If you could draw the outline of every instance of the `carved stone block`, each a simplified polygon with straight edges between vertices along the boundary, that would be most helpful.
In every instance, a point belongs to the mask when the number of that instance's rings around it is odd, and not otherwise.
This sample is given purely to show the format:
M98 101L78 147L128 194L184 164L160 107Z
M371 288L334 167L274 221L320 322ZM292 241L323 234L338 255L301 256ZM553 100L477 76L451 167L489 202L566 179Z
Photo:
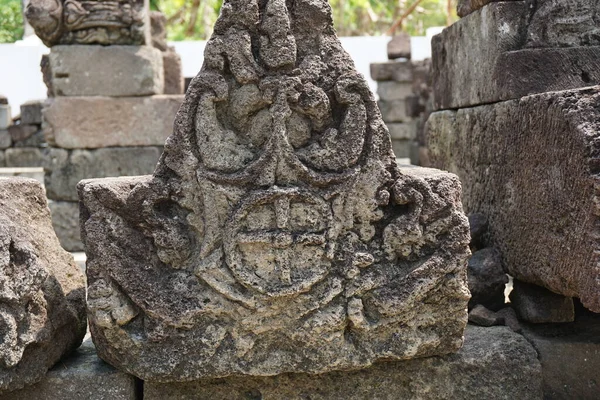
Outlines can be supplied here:
M52 218L52 224L56 234L62 247L69 252L80 252L84 250L80 235L79 222L79 206L78 202L62 201L50 201L49 206Z
M467 315L466 261L470 230L460 202L460 184L455 176L436 170L412 168L402 171L396 165L389 137L372 93L335 35L327 1L226 1L206 49L203 68L191 83L154 176L81 181L80 185L82 237L86 246L90 328L100 356L113 365L147 381L185 381L234 375L274 375L286 372L320 372L367 367L378 360L397 360L456 352L460 348Z
M600 204L599 197L600 145L600 85L590 88L528 96L521 99L453 111L433 112L428 121L428 144L432 165L457 173L463 184L463 202L467 213L480 212L489 218L489 244L501 251L503 263L508 273L519 280L545 287L564 296L580 298L584 305L595 312L600 312L599 228Z
M172 130L173 123L176 114L183 100L183 95L159 95L155 96L118 98L98 97L60 97L49 100L44 111L44 133L49 144L58 147L69 149L139 146L162 146Z
M81 342L86 331L85 290L84 277L71 256L61 248L52 228L49 211L46 203L44 190L40 183L32 179L18 178L0 178L0 397L8 392L36 382L43 378L47 370L51 367L65 354L77 347Z
M45 45L49 47L60 44L97 44L108 45L112 44L131 45L139 45L150 44L150 27L148 13L148 0L30 0L25 11L26 18Z
M54 46L48 56L48 61L42 63L43 76L48 89L48 96L108 96L115 97L138 96L145 96L164 93L164 76L163 55L161 51L151 46L127 46L65 45L63 46Z

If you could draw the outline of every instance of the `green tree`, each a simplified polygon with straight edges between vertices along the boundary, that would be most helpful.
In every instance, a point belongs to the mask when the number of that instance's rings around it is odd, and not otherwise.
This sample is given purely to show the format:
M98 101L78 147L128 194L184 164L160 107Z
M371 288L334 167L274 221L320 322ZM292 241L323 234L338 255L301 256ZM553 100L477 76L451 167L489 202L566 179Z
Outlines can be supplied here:
M21 0L0 0L0 43L11 43L16 41L22 39L24 28Z

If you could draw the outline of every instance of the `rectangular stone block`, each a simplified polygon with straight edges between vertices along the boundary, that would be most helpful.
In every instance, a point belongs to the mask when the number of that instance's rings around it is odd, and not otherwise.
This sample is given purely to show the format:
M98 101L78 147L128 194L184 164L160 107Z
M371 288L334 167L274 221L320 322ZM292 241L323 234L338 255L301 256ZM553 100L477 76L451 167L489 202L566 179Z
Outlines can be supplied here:
M384 81L382 82L378 82L377 87L377 93L381 101L386 101L401 100L405 99L413 94L412 89L412 83L406 83L391 81Z
M53 46L46 62L43 63L43 73L49 96L110 96L114 97L145 96L164 93L164 77L163 56L161 51L151 46L112 46L82 45Z
M511 1L490 4L461 19L432 38L432 85L435 110L454 108L493 102L498 100L497 87L494 83L494 74L497 59L503 52L520 49L525 40L528 9L524 1Z
M42 122L42 109L44 104L44 100L34 100L23 103L20 107L20 116L21 124L32 125L40 125Z
M391 139L393 140L416 139L417 121L409 121L411 122L397 123L390 123L386 124L390 134Z
M172 132L175 115L183 100L183 95L159 95L155 96L122 98L94 97L61 97L50 99L44 111L44 133L49 144L53 146L70 149L139 146L162 146L167 138Z
M164 80L164 94L178 95L184 93L184 79L182 69L182 62L180 57L172 47L167 51L163 52Z
M57 201L50 201L49 204L52 220L52 224L61 245L64 249L70 252L80 252L85 249L81 240L79 224L79 202Z
M528 96L521 99L454 111L437 112L431 115L427 124L429 155L434 166L454 172L460 177L463 187L464 208L467 213L482 213L489 218L491 244L500 250L508 273L521 281L537 284L568 297L579 297L586 307L600 313L600 272L597 266L600 261L599 221L600 123L600 86L590 88Z
M25 15L29 23L46 46L51 47L61 44L138 45L151 44L150 27L148 13L149 5L148 0L105 0L83 1L61 0L27 2Z
M132 376L119 371L104 362L97 357L95 349L91 339L87 339L82 345L69 356L58 363L55 367L51 369L39 383L10 393L5 396L0 396L0 400L68 400L135 400L141 398L141 384Z
M80 180L92 178L130 176L152 173L162 152L162 147L118 147L89 150L80 149L71 151L57 148L48 149L44 165L46 170L45 184L48 197L53 200L78 201L76 186Z
M407 61L388 61L390 62L374 63L370 63L370 71L372 79L379 82L383 81L412 82L413 76L413 72L412 63Z
M23 148L10 148L5 150L5 162L7 167L44 167L46 163L47 152L43 149L39 148L21 147Z
M432 39L434 109L438 110L467 107L523 97L532 94L586 87L600 84L600 44L593 39L594 35L583 22L590 20L580 12L590 5L588 0L577 0L566 2L542 2L530 10L523 1L515 1L492 3L460 20ZM578 16L579 19L561 19L560 15ZM581 39L587 33L591 39L585 41ZM586 7L576 6L578 2L586 3ZM581 21L582 25L574 25L573 21ZM578 37L571 37L575 31Z
M402 100L378 101L378 105L382 116L383 121L386 123L405 122L410 120L410 118L407 114L406 106L406 102L403 98Z
M471 400L490 399L542 399L541 370L536 351L521 335L514 333L505 327L484 328L468 325L465 334L465 344L455 355L435 357L399 362L382 362L364 370L334 372L316 375L298 374L285 374L272 377L245 377L182 383L165 384L146 382L144 386L144 400L243 400L252 399L275 400L285 399L290 400L357 400L374 399L381 400L414 399L442 400L453 399Z
M8 128L12 123L12 118L11 109L10 105L6 104L0 104L0 130L3 130Z
M11 147L12 141L11 137L8 130L6 129L0 129L0 149L5 149L9 147Z
M411 152L411 146L412 140L398 139L396 140L392 140L392 148L397 159L398 158L410 158Z

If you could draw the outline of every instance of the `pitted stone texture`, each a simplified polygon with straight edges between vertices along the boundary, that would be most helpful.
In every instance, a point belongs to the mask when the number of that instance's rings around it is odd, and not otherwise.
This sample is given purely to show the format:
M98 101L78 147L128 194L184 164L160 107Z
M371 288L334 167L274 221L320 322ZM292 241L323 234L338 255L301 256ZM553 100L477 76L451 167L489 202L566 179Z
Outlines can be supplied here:
M91 339L87 339L74 353L63 360L48 372L41 382L29 387L10 393L6 396L0 395L0 400L118 400L134 400L141 399L141 385L138 385L135 378L115 369L98 358Z
M492 3L457 22L432 39L433 81L434 106L435 110L467 107L523 97L532 94L585 87L600 84L600 47L597 42L597 30L592 33L587 25L578 25L578 21L590 23L598 11L597 0L549 0L537 2L538 8L529 8L527 2L515 1ZM557 39L563 38L565 42L554 40L532 41L532 30L538 35L550 35ZM586 32L587 41L570 39L568 32L579 34ZM592 6L597 9L593 12L580 12L575 3L586 3L582 10L588 9ZM549 14L545 11L552 2L553 11ZM555 33L564 31L565 35Z
M528 26L526 47L565 47L588 46L600 46L600 0L538 0L535 4L535 8Z
M164 87L164 76L163 55L161 51L151 46L108 46L86 45L65 45L52 47L47 62L42 64L47 69L44 74L49 96L110 96L117 97L154 95L163 93Z
M154 96L123 98L93 97L60 97L49 100L44 112L45 121L44 128L44 133L49 144L53 146L70 149L139 146L162 146L168 136L172 132L173 122L178 109L183 101L183 95L160 95Z
M37 180L22 178L0 178L0 394L4 395L8 392L39 381L44 375L62 356L80 344L86 331L85 300L85 285L83 276L70 255L61 249L53 230L43 188Z
M50 201L49 206L52 218L52 224L56 234L62 247L69 252L80 252L84 250L83 244L81 241L79 225L79 202L57 201Z
M486 328L467 326L464 346L454 355L397 362L378 363L367 369L356 371L334 372L318 375L296 374L286 374L273 377L245 377L186 383L159 384L146 382L144 386L144 400L245 400L252 399L275 400L358 400L373 399L382 400L415 399L441 400L452 399L476 400L483 399L541 399L541 369L535 350L524 338L504 327Z
M589 309L600 312L600 272L598 268L598 202L599 142L597 138L600 131L600 87L529 96L517 101L510 101L451 112L447 111L432 114L428 122L428 142L433 165L458 174L463 184L463 200L467 213L480 212L489 218L489 245L496 247L501 253L507 272L519 280L536 284L568 297L579 297Z
M402 173L396 165L389 138L372 93L335 36L328 2L272 0L265 2L234 0L225 3L206 49L203 68L191 84L154 176L84 181L78 186L82 205L82 234L88 257L89 307L91 330L101 358L147 381L183 381L233 375L273 375L292 371L313 373L367 367L379 359L396 360L457 352L467 317L466 258L468 254L468 225L460 200L460 184L455 176L435 170L410 169Z
M148 0L30 0L27 4L25 15L29 23L46 46L50 47L60 44L98 44L141 45L150 43L150 31L148 13Z
M162 147L120 147L118 148L108 148L89 150L70 150L51 148L47 150L44 167L46 171L45 184L48 197L53 200L78 201L77 183L83 179L107 177L130 176L153 173L160 156Z
M510 294L510 300L520 320L533 323L558 323L573 322L575 317L574 303L572 297L567 297L551 292L543 287L514 280L513 285L513 289Z

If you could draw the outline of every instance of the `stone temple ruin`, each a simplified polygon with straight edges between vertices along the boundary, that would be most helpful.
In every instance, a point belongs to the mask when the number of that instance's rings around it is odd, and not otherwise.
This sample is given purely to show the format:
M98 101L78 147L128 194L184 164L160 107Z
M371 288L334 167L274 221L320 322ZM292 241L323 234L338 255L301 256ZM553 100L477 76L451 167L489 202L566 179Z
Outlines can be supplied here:
M166 65L179 65L176 53L167 46L159 14L153 16L154 36L150 39L148 5L141 1L32 0L26 15L52 53L42 63L51 98L43 107L28 107L40 117L20 116L42 133L46 172L46 191L56 225L56 204L68 204L71 224L79 220L87 258L87 282L54 235L43 186L29 179L0 179L0 400L119 399L597 399L600 393L599 275L596 260L596 153L600 84L597 72L600 24L598 0L458 1L459 21L434 38L432 62L391 61L372 65L371 72L380 85L379 104L335 35L330 7L326 0L226 0L205 51L204 64L183 99L165 94L181 91L181 75L169 74ZM143 171L132 161L148 148L157 155ZM397 165L400 154L437 168ZM99 173L93 166L115 164ZM85 338L86 307L90 338ZM179 106L173 127L169 118ZM115 163L95 162L103 156Z

